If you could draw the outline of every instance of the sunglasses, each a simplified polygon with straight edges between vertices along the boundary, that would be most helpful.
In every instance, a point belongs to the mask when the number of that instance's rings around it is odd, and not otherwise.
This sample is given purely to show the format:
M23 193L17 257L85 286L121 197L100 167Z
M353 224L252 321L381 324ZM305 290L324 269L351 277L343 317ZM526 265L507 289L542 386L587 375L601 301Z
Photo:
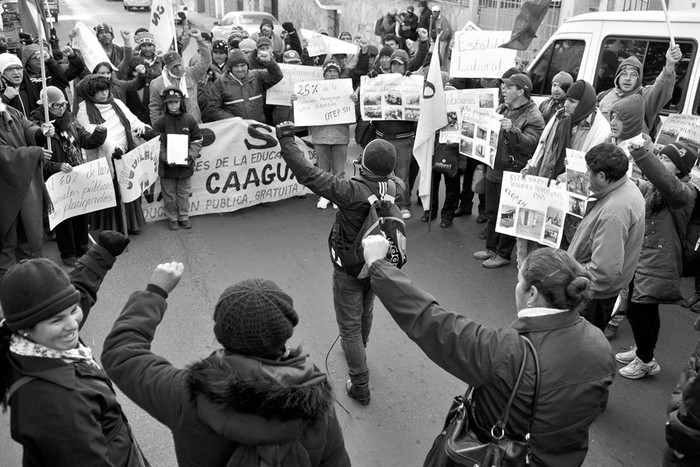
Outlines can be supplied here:
M61 109L67 107L68 103L67 102L64 102L60 103L53 103L49 106L54 109Z

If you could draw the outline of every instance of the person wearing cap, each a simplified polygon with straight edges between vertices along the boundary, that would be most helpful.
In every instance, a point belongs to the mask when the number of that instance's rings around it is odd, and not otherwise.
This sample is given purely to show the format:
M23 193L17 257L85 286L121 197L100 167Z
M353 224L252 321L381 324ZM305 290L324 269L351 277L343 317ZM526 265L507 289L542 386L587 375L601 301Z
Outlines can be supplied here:
M272 57L271 53L262 51L257 54L257 59L264 64L265 69L250 70L249 61L241 50L235 48L230 52L226 64L227 72L212 85L210 108L213 119L218 120L234 117L238 117L265 123L266 119L264 108L264 91L281 81L284 77L278 63Z
M136 55L141 58L146 69L149 83L161 74L164 65L163 62L163 56L156 54L155 39L152 33L144 29L136 33L134 38L136 45Z
M280 57L286 49L285 42L274 30L274 26L272 22L269 18L263 18L260 25L259 31L253 32L249 37L257 43L260 38L264 37L270 40L270 49L276 57Z
M514 237L496 232L497 213L499 208L503 171L519 172L525 167L535 150L545 125L544 120L537 106L530 97L532 86L531 80L526 74L516 73L502 80L502 90L505 102L497 108L497 113L503 115L493 167L489 167L484 180L486 205L485 210L488 220L486 230L486 249L473 253L474 258L481 261L484 268L498 268L509 264L516 241Z
M166 108L164 116L154 123L154 128L160 135L160 147L158 171L164 203L164 209L170 230L191 229L189 214L191 187L191 178L194 172L194 161L199 158L203 139L199 126L192 116L186 112L184 97L181 90L174 86L169 86L163 91L162 98ZM185 135L187 139L188 154L186 164L176 164L168 160L168 135Z
M185 368L178 368L151 350L157 327L166 316L167 301L182 277L184 265L174 262L157 265L145 290L132 293L104 342L101 359L107 373L124 394L172 432L178 464L182 467L209 466L269 466L350 467L350 462L334 407L334 395L326 374L310 361L302 349L288 344L300 319L292 298L273 281L257 278L242 280L225 289L216 303L213 318L213 334L220 347Z
M449 71L450 50L449 46L452 38L452 29L449 22L441 12L441 7L438 5L433 5L431 9L432 13L432 17L430 23L429 33L431 41L435 44L436 49L439 51L441 67L443 71Z
M676 81L676 74L675 69L676 65L684 56L677 44L673 47L669 47L666 53L665 65L652 85L643 86L643 64L633 55L621 61L615 74L614 87L600 93L597 98L598 106L605 117L609 120L611 107L616 101L635 93L640 93L644 101L644 134L652 134L653 129L660 123L659 112L671 99Z
M227 42L229 46L229 50L236 48L238 48L241 41L250 37L250 35L247 30L240 25L233 25L232 29L227 38ZM255 41L252 42L255 43Z
M185 101L187 112L192 115L197 123L203 122L198 102L198 83L206 74L212 61L212 57L209 46L198 30L192 30L188 33L197 41L199 60L193 67L185 67L180 54L171 50L164 55L164 68L160 76L152 81L150 85L149 110L151 122L154 122L164 115L164 107L161 95L164 89L171 85L177 86L182 91Z
M409 5L403 14L402 20L399 29L400 47L408 52L408 49L406 44L406 40L416 41L418 38L417 30L419 26L419 18L414 12L414 6Z
M645 218L644 239L632 282L629 305L626 314L633 332L635 346L628 351L616 354L616 360L624 365L619 371L620 376L630 379L639 379L659 373L660 367L654 357L660 326L659 303L681 303L683 299L681 288L683 243L686 237L686 229L696 201L697 191L690 181L690 173L698 159L697 150L684 142L679 141L668 144L662 148L658 156L654 153L654 144L648 136L644 135L644 144L631 144L630 153L645 178L634 179L645 200Z
M282 53L275 52L272 47L272 41L267 37L264 36L259 38L256 42L255 48L249 58L249 65L251 70L260 69L265 69L266 67L264 63L258 59L258 54L268 55L272 57L272 60L278 63L282 62Z
M563 109L567 91L573 83L573 79L570 74L564 71L561 71L552 78L551 87L551 96L539 104L539 109L545 120L547 124L557 111Z
M67 467L82 465L103 465L133 467L148 465L134 438L111 382L89 348L82 341L79 334L97 298L98 292L106 275L130 241L118 232L105 231L100 233L98 240L79 260L77 266L67 274L57 265L48 259L32 259L24 261L11 268L0 283L0 304L4 318L0 322L0 393L4 410L10 408L10 428L12 438L23 447L23 465Z
M37 124L42 124L45 120L43 104L45 98L48 103L49 116L55 128L55 134L51 137L52 159L44 163L44 179L58 172L70 173L73 168L86 162L82 149L94 149L103 144L107 135L107 128L99 124L91 134L82 127L78 125L73 114L68 108L68 104L63 93L57 87L49 86L42 91L38 107L30 114L30 120ZM75 267L78 258L88 251L88 214L81 214L62 221L55 228L56 239L59 252L63 263L70 267Z
M417 8L419 20L418 25L419 28L423 28L429 31L432 17L431 11L428 7L428 1L422 0L418 2Z
M345 386L349 396L365 406L370 402L369 372L365 348L368 342L372 323L374 294L368 278L358 278L364 263L346 267L346 256L351 248L369 212L370 206L361 186L367 186L375 193L380 193L380 184L384 185L388 182L396 186L395 194L401 197L403 182L393 174L397 158L395 147L383 139L375 139L366 146L359 161L359 177L340 178L311 164L296 144L294 137L294 126L290 121L277 126L277 135L281 148L281 155L296 178L318 196L322 197L337 205L338 209L328 242L333 269L332 282L334 308L342 346L348 366L349 380Z
M240 41L238 45L238 49L243 53L248 60L249 60L252 55L257 49L257 45L255 41L249 38L247 38ZM236 49L234 48L230 48L229 53Z
M377 57L368 74L370 77L376 73L376 75L390 73L391 71L390 59L394 51L391 47L387 46L383 46L379 52Z
M99 23L94 29L98 40L111 63L115 66L119 66L123 59L124 55L124 48L113 43L115 37L113 29L108 23Z
M148 82L148 77L146 67L141 63L137 64L134 70L136 76L129 80L117 79L115 69L110 62L101 62L96 65L92 71L92 74L101 75L108 79L110 83L110 94L114 97L126 103L130 94L133 102L133 96L148 90L147 86ZM144 123L150 123L150 120L145 120ZM80 96L76 100L80 103Z

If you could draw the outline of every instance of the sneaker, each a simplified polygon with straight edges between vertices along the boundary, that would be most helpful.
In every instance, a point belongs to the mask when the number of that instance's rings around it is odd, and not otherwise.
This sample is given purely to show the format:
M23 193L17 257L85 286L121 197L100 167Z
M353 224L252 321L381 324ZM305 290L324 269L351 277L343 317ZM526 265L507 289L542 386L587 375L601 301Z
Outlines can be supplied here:
M487 216L485 214L481 213L482 214L479 214L476 220L477 223L482 224L487 222L488 220Z
M179 229L178 222L174 220L168 222L168 226L169 230L177 230Z
M485 250L481 251L478 251L473 254L473 257L478 260L482 261L490 259L496 256L496 253L490 250Z
M510 260L505 258L498 255L496 255L492 258L488 259L482 263L482 266L486 268L493 269L501 267L510 264Z
M179 227L180 227L184 229L191 229L192 227L191 222L188 220L190 219L186 219L178 221Z
M320 198L316 206L319 209L326 209L328 206L330 202L330 201L324 198Z
M410 219L411 217L411 212L407 209L402 209L401 211L401 215L403 219Z
M643 363L637 356L633 361L626 366L620 369L618 372L621 376L630 379L640 379L649 376L657 375L660 371L660 367L654 358L650 363Z
M353 384L351 380L348 380L346 384L346 390L347 394L350 398L354 399L363 405L368 405L370 401L370 392L369 388L368 383L360 384Z
M75 267L77 264L77 258L74 256L70 256L68 257L62 258L62 262L66 265L70 267Z
M635 344L635 346L630 347L630 350L623 352L617 353L615 356L616 361L623 364L627 365L633 361L637 358L636 353L637 348Z

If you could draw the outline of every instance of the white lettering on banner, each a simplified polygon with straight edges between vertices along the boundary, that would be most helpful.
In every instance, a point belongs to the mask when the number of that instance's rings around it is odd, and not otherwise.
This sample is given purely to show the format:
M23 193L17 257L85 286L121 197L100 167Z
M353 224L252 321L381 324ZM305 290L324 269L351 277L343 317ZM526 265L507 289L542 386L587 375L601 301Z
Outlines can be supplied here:
M266 104L271 105L291 106L291 95L293 94L295 82L308 81L321 80L323 76L321 67L315 67L299 65L279 64L284 76L281 81L266 91Z
M203 147L200 158L196 161L191 183L190 216L217 213L231 212L265 202L273 202L306 193L306 188L298 183L289 168L281 157L279 144L275 136L274 128L257 122L234 118L200 125L203 132L212 132L215 138L213 144ZM146 197L147 202L143 204L143 212L147 222L165 219L160 192L160 184L157 183L153 194ZM296 143L310 161L315 159L315 153L298 137Z
M158 168L160 148L160 138L154 138L122 156L121 160L115 160L115 167L122 201L128 203L137 199L158 179Z
M107 159L101 158L94 161L74 167L71 172L60 172L53 175L46 181L46 186L53 205L54 209L48 216L51 229L66 219L79 215L112 207L116 205L116 197Z
M300 126L314 126L334 124L349 124L355 122L355 106L350 96L353 92L351 78L325 80L309 82L300 82L295 84L295 94L299 97L294 103L294 122Z
M454 37L454 46L452 50L452 59L450 65L450 77L485 78L500 78L508 68L515 66L516 51L498 47L510 40L511 31L456 31Z

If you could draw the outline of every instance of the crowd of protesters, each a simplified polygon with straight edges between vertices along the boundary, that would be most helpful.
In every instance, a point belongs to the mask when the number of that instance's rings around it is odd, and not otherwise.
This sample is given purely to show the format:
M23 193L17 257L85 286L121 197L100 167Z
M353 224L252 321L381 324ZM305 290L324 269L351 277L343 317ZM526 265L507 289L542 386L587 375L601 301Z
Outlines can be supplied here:
M537 106L531 97L532 80L521 68L510 68L499 80L451 78L447 73L453 29L438 6L421 1L400 11L392 7L378 22L372 40L343 31L337 39L356 43L357 55L311 56L295 24L286 21L280 36L266 19L254 35L237 26L224 41L192 28L182 14L175 50L157 51L154 36L143 28L120 32L123 45L116 44L113 28L104 22L93 28L108 60L87 70L79 50L57 44L27 44L15 53L0 52L0 301L4 319L0 325L0 388L3 406L11 409L13 438L24 446L25 462L41 465L149 465L130 430L107 374L131 399L172 430L179 465L351 465L333 406L333 393L326 376L299 351L286 346L298 321L292 298L272 282L254 278L229 287L216 303L214 333L223 348L185 369L177 369L149 348L183 268L179 262L156 267L145 290L132 294L104 344L104 371L78 336L107 271L145 223L140 200L63 221L51 231L46 219L51 203L44 182L50 175L105 158L115 178L113 161L149 139L160 138L159 173L169 230L191 229L188 203L190 180L203 142L199 124L236 117L276 126L283 157L299 180L320 196L316 208L340 210L330 236L334 305L349 377L345 392L364 406L371 402L366 356L375 292L399 325L437 364L474 387L482 424L492 424L511 391L523 353L518 334L530 335L546 369L566 368L543 379L560 381L557 389L544 385L532 435L532 465L581 465L588 449L588 428L604 409L614 374L636 381L662 371L654 355L661 324L659 304L683 304L700 313L700 288L686 301L680 291L681 278L700 272L699 258L688 250L700 243L692 226L698 192L689 177L698 160L698 148L682 141L655 148L649 133L657 124L659 111L670 100L682 51L676 45L668 48L665 65L652 85L642 86L643 65L636 57L620 57L612 88L597 95L592 85L562 70L551 79L551 97ZM439 216L442 229L451 227L456 217L470 217L475 203L485 245L472 255L486 268L507 267L515 253L520 274L516 292L518 319L510 328L483 330L476 322L442 308L384 259L390 245L382 238L370 238L366 243L364 277L345 267L345 258L369 209L360 184L374 189L389 184L402 218L408 220L418 166L412 154L417 123L403 120L374 121L375 140L365 146L358 181L344 175L352 128L349 124L294 128L292 107L267 105L265 92L285 77L279 63L321 67L324 80L350 78L358 104L362 76L428 74L432 54L439 54L444 89L498 88L502 121L494 162L477 185L473 179L484 168L459 153L458 145L435 143L435 157L457 157L458 169L433 174L432 205L421 206L423 223ZM584 152L591 192L583 218L565 216L562 249L552 249L496 231L504 171L563 181L567 148ZM664 466L699 464L700 346L688 362L670 406ZM614 355L609 343L625 314L633 331L634 347ZM553 339L589 356L584 372L569 361L551 362L557 351ZM189 150L185 165L168 162L168 135L186 136ZM319 167L313 167L295 146L294 135L308 134L316 150ZM42 256L43 241L54 237L68 274ZM524 398L507 431L524 431L529 398ZM95 396L107 401L101 417L89 417ZM186 65L181 55L194 39L198 52ZM56 409L54 418L37 412L37 401ZM580 417L565 420L569 405L576 403ZM439 183L445 178L445 201L439 212ZM100 231L97 244L90 246L89 231Z

